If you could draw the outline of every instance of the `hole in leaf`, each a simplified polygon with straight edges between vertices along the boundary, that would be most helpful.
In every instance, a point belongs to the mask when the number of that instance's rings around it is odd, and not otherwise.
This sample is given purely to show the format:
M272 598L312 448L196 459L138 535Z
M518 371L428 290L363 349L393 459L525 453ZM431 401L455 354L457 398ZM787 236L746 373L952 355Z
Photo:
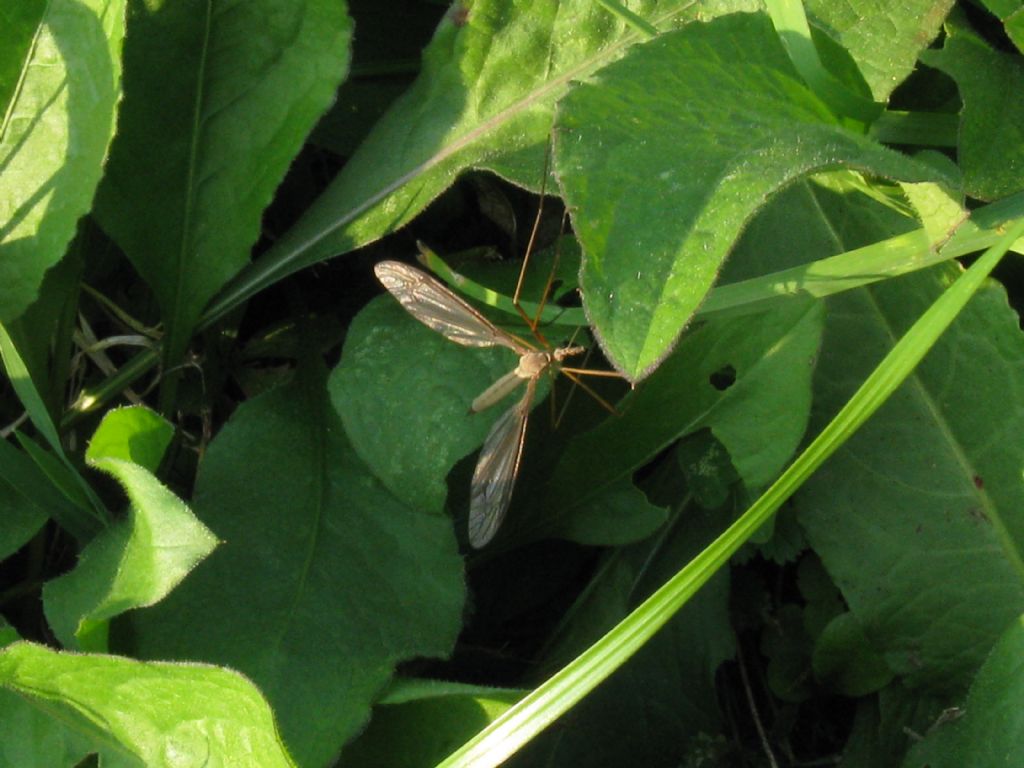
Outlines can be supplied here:
M726 365L721 368L710 375L709 379L709 383L719 391L724 391L731 387L736 382L736 370L730 365Z

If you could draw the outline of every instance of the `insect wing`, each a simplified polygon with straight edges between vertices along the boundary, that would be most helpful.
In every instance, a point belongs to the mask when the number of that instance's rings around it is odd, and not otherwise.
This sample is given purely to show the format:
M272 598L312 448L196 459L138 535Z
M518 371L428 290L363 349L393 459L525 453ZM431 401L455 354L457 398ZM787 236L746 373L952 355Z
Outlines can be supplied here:
M458 344L473 347L505 346L521 354L530 351L530 347L520 340L495 326L476 310L436 280L421 271L400 262L383 261L375 265L374 271L381 283L414 318Z
M476 549L486 545L498 530L510 503L520 464L528 416L536 385L536 378L526 381L526 390L519 402L503 414L493 426L485 441L472 478L468 533L470 544Z

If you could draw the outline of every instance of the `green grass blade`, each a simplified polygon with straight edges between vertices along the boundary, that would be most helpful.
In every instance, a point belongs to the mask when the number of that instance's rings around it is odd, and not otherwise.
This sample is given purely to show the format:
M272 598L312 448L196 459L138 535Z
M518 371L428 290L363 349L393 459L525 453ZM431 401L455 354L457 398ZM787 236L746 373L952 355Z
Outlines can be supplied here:
M595 0L598 4L612 14L619 18L630 27L648 37L655 37L658 33L658 29L653 25L615 0Z
M798 72L810 88L840 116L848 116L866 123L872 122L882 110L881 106L855 93L834 77L823 64L814 43L801 0L767 0L766 7L782 42Z
M65 453L56 427L30 375L27 367L5 326L0 323L0 358L11 384L27 412L31 421L90 502L95 518L101 521L105 520L106 511L103 505ZM77 532L84 533L86 528L78 528Z
M64 457L64 453L55 424L53 422L42 398L30 376L28 369L5 326L0 323L0 357L10 382L33 424L57 455Z
M742 545L787 500L813 472L853 434L901 384L962 309L1011 245L1024 234L1024 220L1018 220L997 243L989 249L930 307L893 348L843 408L780 478L731 526L706 549L600 640L492 723L443 762L437 768L497 766L583 698L631 657Z
M765 302L802 294L823 297L910 272L989 247L998 239L1001 222L1024 215L1024 195L1018 194L976 210L969 221L959 229L942 249L937 251L923 228L867 246L793 268L714 288L696 312L697 316L726 312L761 311ZM101 407L154 367L159 362L159 348L142 351L109 378L92 389L83 392L62 418L61 427L66 428ZM511 298L480 285L454 270L428 247L423 252L426 267L462 294L516 316ZM580 308L559 309L548 307L541 317L542 322L557 322L563 325L585 325L587 320ZM523 301L523 308L532 316L536 314L536 305ZM213 324L213 316L206 316L200 326L205 329ZM1010 248L1024 254L1024 240Z

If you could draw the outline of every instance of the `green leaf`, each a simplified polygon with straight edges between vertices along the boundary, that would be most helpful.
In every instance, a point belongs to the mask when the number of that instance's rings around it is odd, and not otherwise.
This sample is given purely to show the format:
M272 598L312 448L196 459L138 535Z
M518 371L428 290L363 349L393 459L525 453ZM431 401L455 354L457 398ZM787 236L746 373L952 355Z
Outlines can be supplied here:
M1006 33L1020 51L1024 51L1024 2L1020 0L982 0L982 5L999 18L1003 22Z
M631 543L645 538L666 521L668 511L650 503L642 492L630 481L625 478L605 489L603 493L592 498L588 504L582 506L571 515L560 517L551 532L556 537L592 546L618 546Z
M1024 446L1015 436L1024 431L1024 415L1003 405L1015 401L1024 383L1024 339L1002 289L990 283L983 287L907 382L876 415L803 489L795 501L810 542L833 576L872 645L910 685L945 692L962 690L1007 622L1024 610L1024 516L1024 491L1020 476ZM957 275L957 268L949 265L830 299L825 342L817 371L815 409L818 424L849 397L852 388ZM970 407L964 407L961 396L970 392Z
M414 509L441 513L447 494L446 476L456 461L480 446L494 420L515 400L511 398L483 413L469 414L469 404L498 378L514 368L518 358L510 350L473 350L457 345L411 318L389 294L369 303L353 321L347 333L342 358L327 382L332 401L359 456L396 497Z
M349 11L358 33L353 37L351 75L338 89L336 101L319 122L310 138L311 143L326 148L339 157L349 157L394 100L407 90L418 72L422 50L428 42L444 10L441 5L411 0L391 0L385 4L374 0L348 0ZM395 24L395 18L401 18L401 24Z
M72 768L79 765L84 757L94 752L88 739L43 709L35 706L26 698L4 687L4 683L0 683L0 742L4 746L0 753L0 768L21 768L25 766L52 766L56 768ZM5 647L22 640L17 632L0 619L0 647Z
M610 360L631 379L644 378L668 354L685 324L702 301L746 222L774 192L813 172L847 166L912 181L940 178L937 172L842 128L822 104L801 82L766 17L738 13L667 34L636 48L568 95L560 104L555 141L555 166L586 256L580 282L588 315Z
M1024 739L1024 620L1018 619L1004 632L974 679L964 705L944 722L936 724L935 728L925 739L914 746L903 763L903 768L981 768L1013 765L1018 760Z
M19 350L4 325L0 323L0 356L6 376L26 411L32 423L56 455L67 463L62 444L55 424Z
M482 728L522 695L522 691L474 686L435 680L419 680L397 679L377 705L371 722L361 735L345 749L339 764L343 768L386 766L390 768L431 768L463 741Z
M252 682L231 670L194 664L146 663L113 656L60 653L23 641L0 651L0 685L22 696L91 741L95 749L110 755L118 764L157 768L183 765L275 767L294 766L276 732L273 713Z
M655 765L688 765L686 756L697 751L723 728L722 715L714 704L716 696L714 680L717 667L735 654L735 642L729 620L729 573L723 572L680 612L634 657L511 763L515 765L579 765L596 766ZM660 534L633 545L610 550L549 643L541 668L558 669L615 625L714 537L724 523L723 514L685 507Z
M56 427L19 350L4 325L0 322L0 359L7 377L36 429L50 446L52 453L47 452L28 438L16 433L22 447L48 479L50 484L61 492L71 504L53 505L52 511L69 532L80 539L86 539L95 533L99 522L105 518L106 509L65 452Z
M813 360L818 345L822 316L820 303L793 300L769 314L711 321L688 334L664 366L616 406L620 413L573 441L561 459L550 484L538 525L577 513L680 437L708 427L728 450L732 461L748 489L766 485L792 455L804 433L810 409L810 388ZM595 477L594 466L602 468Z
M1024 3L1022 3L1009 15L1004 20L1004 24L1006 33L1016 46L1019 51L1024 51Z
M35 389L52 420L57 421L63 412L69 384L70 369L75 352L73 336L78 318L79 296L85 262L82 252L82 236L72 242L68 252L60 262L46 272L36 298L18 318L4 325L19 353Z
M912 371L986 279L1011 244L1024 234L1024 220L1016 221L996 244L987 251L920 317L823 430L765 493L734 523L632 613L572 661L445 760L439 767L470 766L482 768L498 765L582 699L641 648L695 594L823 463L876 411Z
M869 0L855 0L851 2L837 3L826 0L809 0L805 3L807 11L818 24L850 53L856 61L876 100L885 100L900 83L914 70L918 56L938 34L943 20L953 4L953 0L905 0L899 3L880 5Z
M894 677L884 658L873 647L855 616L850 613L843 613L830 622L816 642L813 653L813 665L816 678L844 696L861 697L878 690L888 684Z
M128 516L103 531L83 549L76 569L48 583L43 589L44 607L55 633L65 646L90 650L106 650L107 620L131 609L152 605L164 598L217 544L216 538L192 514L188 507L154 477L145 462L157 463L172 434L172 426L146 408L133 407L108 412L86 454L88 465L111 474L124 488L131 502Z
M251 677L272 701L286 741L302 765L325 765L366 722L371 704L389 680L397 663L413 656L443 656L449 653L459 630L465 589L451 525L445 517L407 508L377 482L353 452L327 399L324 371L305 366L294 382L244 403L210 445L199 474L193 503L199 515L226 543L162 604L131 617L138 649L146 657L199 659L228 665Z
M420 76L406 94L396 101L327 189L271 250L227 288L209 311L216 318L270 284L302 268L369 243L409 222L468 168L489 168L523 186L537 188L542 181L545 151L550 139L553 106L573 82L613 61L643 36L590 0L527 0L513 4L503 0L475 0L471 6L459 4L445 17L424 53ZM642 0L631 8L649 22L668 29L698 16L720 13L724 7L754 3L693 4L690 0Z
M43 710L33 706L30 702L13 692L0 687L0 736L4 748L0 753L0 768L23 768L27 766L46 766L50 768L76 768L86 756L96 751L89 740Z
M86 461L93 465L106 459L110 459L131 462L148 471L155 472L173 436L173 426L154 411L141 406L136 406L110 410L104 416L103 420L92 436L86 454Z
M4 63L0 65L0 170L0 322L7 322L20 315L33 300L47 270L61 259L81 216L89 210L115 126L120 89L120 56L124 27L124 0L54 0L46 3L14 3L22 9L3 12L0 40Z
M288 167L347 72L352 25L342 0L258 0L240 4L228 2L135 1L126 48L125 100L119 134L98 199L97 216L158 297L166 330L164 358L176 365L207 300L249 260L249 250L260 234L261 216Z
M765 5L779 39L800 77L815 95L837 116L849 121L851 126L862 125L874 121L882 111L882 107L872 99L866 83L847 50L826 35L812 33L802 2L798 0L768 0Z
M19 451L6 440L0 440L0 559L5 558L26 543L52 515L58 520L80 514L31 459L23 452Z
M986 42L968 29L951 24L942 50L923 52L922 61L941 70L956 80L962 101L961 123L958 147L958 160L963 171L965 191L968 195L984 200L991 200L1024 190L1024 100L1006 96L1024 92L1024 67L1019 56L993 50Z
M945 705L940 701L918 690L910 690L895 681L875 696L858 699L853 729L843 750L843 763L852 766L897 766L906 755L909 746L931 727L941 715Z

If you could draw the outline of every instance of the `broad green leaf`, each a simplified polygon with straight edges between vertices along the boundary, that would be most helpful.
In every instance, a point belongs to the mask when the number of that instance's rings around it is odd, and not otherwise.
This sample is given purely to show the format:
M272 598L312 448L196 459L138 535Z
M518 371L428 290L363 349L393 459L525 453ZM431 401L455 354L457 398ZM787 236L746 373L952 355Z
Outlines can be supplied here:
M120 57L124 28L124 0L55 0L45 3L25 2L20 10L4 10L0 34L4 63L0 67L0 200L0 323L15 319L33 301L46 271L61 259L81 216L89 210L115 126L120 89ZM18 61L7 58L13 53L22 55Z
M1006 33L1020 51L1024 51L1024 3L1020 0L983 0L981 4L1003 21Z
M1002 290L991 283L980 290L913 375L865 427L806 484L794 501L809 539L842 591L863 631L894 672L904 676L908 685L947 693L962 690L1005 625L1024 609L1024 515L1024 488L1019 471L1024 463L1024 415L1004 404L1017 401L1024 386L1024 338ZM958 270L950 265L830 299L826 335L816 381L816 422L825 420L906 329L956 276Z
M1020 4L1015 11L1004 19L1005 30L1008 36L1016 46L1019 51L1024 51L1024 4Z
M551 136L553 106L571 84L621 56L628 47L644 38L591 0L477 0L470 5L453 5L424 52L420 76L407 93L395 102L324 193L270 251L229 286L209 310L217 317L269 284L304 267L364 245L406 224L452 183L459 172L471 168L488 168L526 187L536 188L542 181L545 151ZM756 3L737 0L713 3L688 0L639 0L631 9L660 28L673 28L700 15L706 18L736 7L753 7Z
M793 300L771 313L709 322L687 335L665 365L616 406L620 413L574 441L562 458L551 481L538 527L571 515L636 470L677 439L708 426L726 448L744 483L753 490L768 483L791 456L803 435L810 408L810 385L822 318L820 303ZM602 468L596 477L594 467Z
M391 678L395 664L414 656L443 656L449 653L460 627L464 588L451 523L445 517L405 507L376 480L354 453L328 401L324 371L302 366L294 382L244 403L209 446L197 480L194 501L196 512L225 543L165 602L131 617L139 652L146 657L199 659L228 665L253 678L272 702L286 742L302 765L325 765L365 723L372 703Z
M1001 19L1005 18L1024 7L1024 3L1020 0L982 0L981 4L992 13Z
M985 768L1014 765L1019 759L1024 738L1024 620L1017 618L1003 634L973 680L965 703L947 722L939 723L925 739L913 746L902 768Z
M54 632L66 647L105 651L108 619L132 609L152 605L164 598L217 544L216 538L196 519L185 504L157 480L150 470L158 463L172 435L172 425L144 407L108 411L85 455L89 465L113 476L123 486L131 503L127 516L103 531L82 550L77 568L48 583L43 590L44 606Z
M649 502L644 494L628 479L623 478L570 515L558 518L552 531L553 536L591 546L620 546L646 538L666 520L668 511Z
M26 766L46 766L56 768L72 768L79 765L84 757L94 752L88 739L43 709L35 706L27 699L6 688L0 682L0 768L22 768ZM0 648L12 645L21 639L17 632L0 619Z
M4 56L0 57L0 103L5 109L11 103L21 78L21 73L32 46L35 35L46 9L46 0L25 0L19 3L5 3L0 9L0 35L2 35Z
M632 380L647 376L667 354L709 289L747 220L778 190L811 173L847 166L911 181L936 179L939 173L843 128L799 79L766 16L735 14L664 35L633 50L561 100L555 135L555 166L586 257L580 280L588 315L610 360Z
M0 652L0 686L17 693L93 743L95 750L112 753L116 765L162 768L187 766L272 768L294 766L278 736L270 708L251 681L230 670L205 665L144 662L113 656L62 653L21 641Z
M949 25L942 50L927 51L922 54L922 61L948 74L957 82L962 102L961 123L958 147L958 159L963 171L965 192L970 196L985 200L997 199L1024 189L1024 100L1006 96L1024 92L1024 67L1019 56L994 50L972 30L958 25Z
M469 414L469 406L476 397L517 364L517 356L509 350L474 350L455 344L411 318L389 294L370 303L349 326L341 361L329 378L328 386L333 404L358 455L393 494L411 508L434 512L442 512L447 494L446 477L455 462L481 445L492 423L515 401L513 396L483 413Z
M893 674L882 655L877 652L854 615L850 613L843 613L828 624L816 642L813 655L814 676L840 694L851 697L865 696L882 688L892 680Z
M485 768L499 764L575 705L647 643L653 636L750 538L835 451L873 415L915 368L984 282L1010 246L1024 235L1024 219L1013 222L997 243L978 258L913 325L813 441L743 515L620 623L440 764L438 768L469 766Z
M931 243L944 246L960 228L970 214L965 208L962 198L955 198L939 184L922 183L920 184L902 184L901 187L907 199L913 207ZM936 155L945 159L943 155Z
M148 471L155 472L173 436L173 426L157 413L145 407L134 406L110 410L106 413L100 425L93 434L86 452L86 461L92 464L107 459L131 462Z
M482 728L522 695L522 691L472 686L435 680L396 680L375 707L373 717L365 731L343 751L339 768L370 768L387 765L391 768L431 768L463 741Z
M895 681L875 696L859 698L853 726L843 752L843 764L854 768L899 765L906 755L908 748L942 718L945 704L941 701L918 690L911 690Z
M557 724L511 761L510 765L575 765L600 766L647 765L688 765L687 756L696 753L723 730L722 717L715 704L715 670L736 652L729 620L729 573L723 572L686 606L646 646ZM562 666L616 624L711 540L726 523L722 514L687 507L677 513L667 528L643 542L609 551L574 606L568 612L542 661L543 669L552 670Z
M894 4L880 4L872 0L855 0L851 2L837 3L826 0L810 0L806 4L807 11L826 33L835 38L855 59L876 100L885 100L900 83L913 71L919 54L938 34L943 20L953 5L953 0L909 0Z
M164 348L166 359L176 364L208 299L249 260L249 250L260 234L261 218L287 168L347 72L352 28L343 0L252 0L248 2L135 0L126 50L125 98L118 137L98 199L99 219L158 297L165 326Z
M24 698L0 686L0 768L24 768L28 766L46 766L50 768L76 768L87 755L96 751L89 740L43 710L34 706Z

